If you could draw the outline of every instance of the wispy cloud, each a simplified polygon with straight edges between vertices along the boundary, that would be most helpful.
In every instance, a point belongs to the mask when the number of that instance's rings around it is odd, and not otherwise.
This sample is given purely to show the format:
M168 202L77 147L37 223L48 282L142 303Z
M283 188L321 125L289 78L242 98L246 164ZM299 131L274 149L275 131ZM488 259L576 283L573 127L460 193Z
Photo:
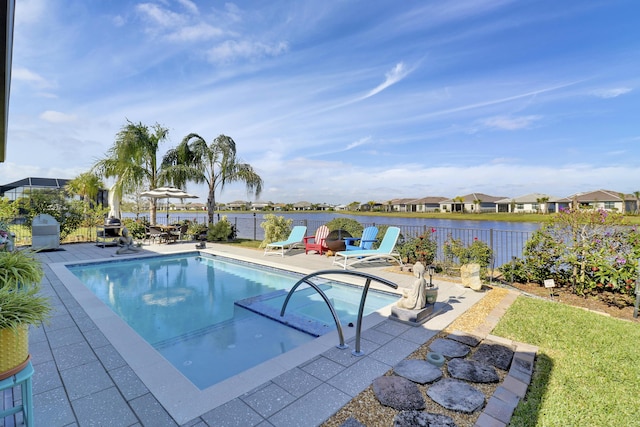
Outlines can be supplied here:
M66 114L61 112L48 110L44 112L40 115L40 118L45 121L53 123L66 123L73 122L77 120L77 116L72 114Z
M531 126L531 124L541 119L541 116L537 115L530 115L528 116L513 117L507 116L499 116L488 118L482 121L483 124L488 127L493 128L504 130L517 130L527 128Z
M43 77L37 73L32 71L25 68L18 67L12 70L12 80L23 81L33 85L37 88L42 89L48 89L54 87L54 85Z
M391 86L401 81L410 74L412 70L407 68L403 62L399 62L393 69L386 73L385 81L373 89L361 98L360 100L366 99L375 95L381 92Z
M614 98L628 93L632 91L632 88L626 87L617 87L619 88L602 89L596 90L592 92L593 95L598 97L607 99L610 98Z
M276 42L271 44L246 40L227 40L209 50L207 56L210 61L216 63L227 63L239 59L251 59L260 58L268 56L277 56L287 52L289 49L289 44L285 41Z

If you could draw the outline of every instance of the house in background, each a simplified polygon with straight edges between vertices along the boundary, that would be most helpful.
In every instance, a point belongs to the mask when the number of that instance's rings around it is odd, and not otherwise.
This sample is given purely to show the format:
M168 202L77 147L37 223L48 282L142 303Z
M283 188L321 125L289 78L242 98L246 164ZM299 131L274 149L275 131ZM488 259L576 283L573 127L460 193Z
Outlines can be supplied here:
M267 202L257 201L252 203L251 204L251 210L254 211L258 211L273 210L273 203L271 202Z
M312 204L309 202L305 201L301 201L293 204L293 210L298 211L312 210Z
M467 195L444 200L439 203L441 212L473 212L477 213L484 212L496 212L496 202L506 198L503 196L492 196L481 193L472 193Z
M507 198L496 201L496 212L511 213L553 213L556 205L552 202L558 198L546 194L538 193L533 193L513 198Z
M577 193L564 198L554 200L555 208L556 213L561 209L568 209L578 207L587 207L595 209L601 209L623 213L635 212L638 211L638 200L634 194L626 194L609 190L598 190L590 192Z
M234 201L227 204L226 203L226 207L228 210L235 211L241 211L248 210L250 205L250 202L246 201L241 201L237 200L239 201Z
M417 199L409 198L401 198L399 199L392 199L387 203L390 207L392 212L412 212L412 202Z
M434 196L426 197L414 200L410 202L412 212L436 212L440 210L440 203L448 199L446 197Z

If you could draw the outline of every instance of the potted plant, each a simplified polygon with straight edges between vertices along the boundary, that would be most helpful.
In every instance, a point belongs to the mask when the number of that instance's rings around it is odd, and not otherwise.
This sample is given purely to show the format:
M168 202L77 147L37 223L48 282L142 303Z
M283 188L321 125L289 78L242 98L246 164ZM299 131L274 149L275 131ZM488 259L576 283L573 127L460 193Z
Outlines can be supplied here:
M0 379L8 377L23 368L28 361L29 356L28 347L28 327L32 325L39 326L41 322L47 319L51 308L48 298L40 294L40 282L43 276L43 270L40 262L32 251L2 251L0 255Z
M429 276L429 280L427 284L425 289L426 303L429 304L435 304L437 299L438 291L438 287L433 284L433 276L435 273L435 266L431 264L427 266L427 272Z

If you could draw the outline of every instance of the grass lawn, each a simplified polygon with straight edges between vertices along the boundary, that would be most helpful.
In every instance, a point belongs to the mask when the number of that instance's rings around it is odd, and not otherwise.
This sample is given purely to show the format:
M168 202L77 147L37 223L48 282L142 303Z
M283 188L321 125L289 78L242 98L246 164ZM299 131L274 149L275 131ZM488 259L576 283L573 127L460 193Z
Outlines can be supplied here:
M638 323L619 320L558 303L523 297L519 297L502 318L493 333L499 336L539 346L533 379L525 398L518 406L511 421L511 426L640 426L640 405L638 401L640 381L640 328Z

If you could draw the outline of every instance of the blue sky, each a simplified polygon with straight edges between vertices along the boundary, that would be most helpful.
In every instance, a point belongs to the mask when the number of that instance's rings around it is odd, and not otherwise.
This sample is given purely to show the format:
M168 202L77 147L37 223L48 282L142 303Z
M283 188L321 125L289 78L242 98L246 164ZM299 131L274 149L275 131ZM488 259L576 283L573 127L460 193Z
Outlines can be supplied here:
M194 131L209 141L223 133L235 139L239 157L254 166L266 184L260 200L280 202L348 203L431 196L453 197L474 192L510 197L536 192L560 197L601 188L621 192L639 191L640 141L639 113L640 55L640 2L571 0L331 1L284 0L228 2L197 0L17 0L7 159L0 167L0 184L31 176L71 178L86 170L107 151L125 120L169 128L169 140L160 147L160 155ZM250 200L242 185L232 185L216 196L219 201ZM191 184L187 189L206 198L204 188Z

